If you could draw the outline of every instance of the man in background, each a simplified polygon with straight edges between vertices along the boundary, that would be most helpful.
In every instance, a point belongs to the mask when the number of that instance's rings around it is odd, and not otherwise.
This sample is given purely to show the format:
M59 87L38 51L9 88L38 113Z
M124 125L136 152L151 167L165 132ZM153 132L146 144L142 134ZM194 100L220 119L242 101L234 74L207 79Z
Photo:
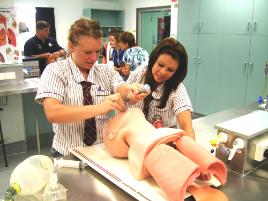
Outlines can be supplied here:
M44 21L38 21L36 25L36 32L35 36L34 36L28 40L26 42L24 46L24 56L30 56L35 57L39 59L39 63L40 75L43 72L47 64L51 63L55 61L59 58L65 56L65 52L61 46L59 46L59 45L55 39L49 37L50 29L50 25L48 22Z

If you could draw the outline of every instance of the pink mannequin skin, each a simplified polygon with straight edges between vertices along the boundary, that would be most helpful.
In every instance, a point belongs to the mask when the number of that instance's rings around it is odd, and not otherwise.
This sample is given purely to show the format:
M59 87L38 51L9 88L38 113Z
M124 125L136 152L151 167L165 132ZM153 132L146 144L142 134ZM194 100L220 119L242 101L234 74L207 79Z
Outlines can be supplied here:
M112 156L119 157L128 157L128 150L130 146L135 140L138 136L152 133L155 129L155 127L147 121L145 120L144 115L140 109L134 108L129 108L128 111L120 113L115 116L109 120L103 130L103 137L104 143L107 149L108 149Z
M196 145L195 141L188 136L183 130L171 128L161 128L157 129L145 119L143 112L137 108L129 108L127 111L119 113L111 118L104 127L103 132L103 140L106 148L113 157L128 158L130 171L137 180L145 179L151 176L155 179L158 184L164 191L169 199L169 200L180 201L184 199L184 195L188 186L200 175L210 174L210 172L214 173L223 185L226 180L226 169L223 163L207 152L204 148L200 148L200 145ZM208 159L204 161L198 161L203 157L192 157L193 161L182 155L183 151L188 156L195 155L194 156L198 155L197 152ZM189 147L196 147L194 154L189 154ZM175 149L167 145L165 145L171 142L176 144L174 144ZM178 178L178 170L181 176Z

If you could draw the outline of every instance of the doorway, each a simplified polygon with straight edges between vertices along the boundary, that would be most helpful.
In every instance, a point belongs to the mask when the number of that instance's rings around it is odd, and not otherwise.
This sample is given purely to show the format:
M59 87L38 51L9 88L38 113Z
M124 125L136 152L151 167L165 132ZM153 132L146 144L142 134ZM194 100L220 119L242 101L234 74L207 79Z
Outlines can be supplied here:
M138 45L147 50L149 54L152 50L162 38L169 37L170 33L170 19L171 7L169 6L164 6L162 7L157 7L141 8L137 8L137 41Z

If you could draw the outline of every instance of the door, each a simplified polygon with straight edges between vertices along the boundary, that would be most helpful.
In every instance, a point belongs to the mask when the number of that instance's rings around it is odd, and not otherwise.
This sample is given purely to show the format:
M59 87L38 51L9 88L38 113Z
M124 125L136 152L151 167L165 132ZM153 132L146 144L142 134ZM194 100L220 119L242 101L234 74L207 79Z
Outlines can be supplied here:
M165 16L170 16L170 10L148 10L150 11L144 10L146 11L141 11L141 42L140 46L146 50L149 54L152 50L162 38L164 31L165 26L164 19Z
M225 1L221 0L180 0L179 6L178 19L178 33L222 33L223 27L223 20L225 5Z
M195 95L196 91L195 91L197 75L197 70L198 60L197 55L198 35L196 34L180 33L178 36L178 41L185 47L188 57L188 65L187 74L185 79L183 82L185 86L190 99L193 107L195 104Z
M226 0L225 6L226 5L225 11L224 24L224 32L228 34L250 34L251 32L252 20L253 4L253 0Z
M224 14L225 8L225 1L221 0L201 0L200 6L199 23L200 29L199 27L199 32L202 33L222 33L223 31Z
M253 28L252 33L255 34L264 35L262 34L268 35L268 25L267 21L268 17L268 11L267 13L268 7L268 1L266 0L254 0L254 5L253 22Z
M178 14L178 33L198 33L199 27L199 11L200 1L198 0L180 0Z
M196 90L195 105L195 109L198 113L205 114L210 114L218 111L217 105L218 97L219 78L218 76L220 71L221 57L221 51L223 36L219 34L199 34L198 47L198 55L199 59L197 69Z
M257 98L261 95L266 97L268 95L267 82L264 72L264 68L266 63L267 60L268 62L268 54L267 56L268 48L268 36L266 35L252 35L251 40L250 56L249 63L248 72L248 76L246 88L246 94L245 103L249 103L257 100ZM266 87L266 92L265 89L265 85Z
M220 81L219 86L219 93L218 104L219 111L223 110L244 104L246 85L247 80L248 64L250 44L250 35L224 35L222 53L222 57L221 68L219 76Z

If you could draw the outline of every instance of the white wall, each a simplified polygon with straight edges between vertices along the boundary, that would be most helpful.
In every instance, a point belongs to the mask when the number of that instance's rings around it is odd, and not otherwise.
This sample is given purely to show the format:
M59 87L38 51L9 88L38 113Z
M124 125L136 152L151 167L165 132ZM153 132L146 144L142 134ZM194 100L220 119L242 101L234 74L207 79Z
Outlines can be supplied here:
M24 42L30 37L34 35L35 31L35 20L34 15L35 7L54 7L56 29L57 35L57 41L62 47L66 48L67 42L67 38L68 30L71 24L76 20L82 16L82 12L84 8L89 8L112 9L116 10L125 9L125 30L133 32L136 32L136 8L163 6L172 5L171 0L37 0L1 0L1 7L9 7L13 6L19 8L18 14L20 18L24 20L28 16L27 20L31 20L29 26L30 32L25 34L26 36L21 37L21 43L18 44L23 47ZM171 14L171 33L177 23L177 17ZM173 13L173 7L172 10Z
M123 7L125 10L125 30L132 32L136 32L136 9L138 8L153 7L162 6L166 6L171 5L171 0L126 0L121 3L123 3ZM171 20L172 22L172 19Z
M29 27L30 31L27 35L28 38L34 35L35 31L35 20L34 15L35 7L53 7L54 9L57 38L58 43L63 47L66 48L67 44L67 37L69 28L72 23L76 20L82 17L84 7L85 8L90 8L113 9L122 9L121 5L120 0L110 0L105 1L101 0L67 0L69 1L63 0L37 0L39 1L33 0L5 0L8 2L14 2L14 7L19 8L18 14L21 18L21 16L34 16L29 18L33 21L31 21ZM26 41L22 41L21 44L23 43ZM26 40L24 37L22 40Z

